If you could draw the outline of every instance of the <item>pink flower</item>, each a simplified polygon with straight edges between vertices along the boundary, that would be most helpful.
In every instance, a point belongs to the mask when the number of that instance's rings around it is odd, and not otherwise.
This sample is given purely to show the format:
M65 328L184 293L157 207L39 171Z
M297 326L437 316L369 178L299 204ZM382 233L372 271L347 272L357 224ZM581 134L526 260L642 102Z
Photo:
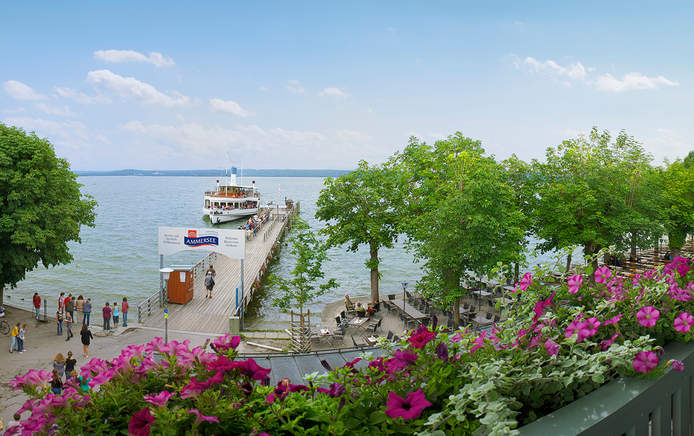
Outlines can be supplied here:
M422 348L430 341L436 336L436 333L431 331L425 326L422 326L408 338L408 342L410 342L414 348Z
M232 336L229 334L225 335L217 338L210 344L213 349L218 352L225 351L231 349L236 349L240 343L241 339L240 336Z
M668 294L673 300L686 302L692 300L692 295L689 287L683 289L679 287L676 281L669 288Z
M602 266L596 270L594 274L595 282L597 283L606 284L612 275L612 274L608 267L606 266Z
M553 356L558 354L560 348L561 347L557 344L550 338L544 343L546 351L549 356Z
M593 317L588 319L579 325L579 338L588 338L593 336L597 333L598 329L601 324L597 318Z
M16 390L20 390L25 386L30 386L47 385L52 378L52 372L32 369L27 372L27 374L21 377L18 377L10 381L10 386Z
M637 312L637 318L640 325L647 327L654 327L659 317L659 311L655 307L651 306L646 306L642 308Z
M474 354L476 351L484 346L484 340L486 337L487 332L482 330L481 334L472 342L476 345L473 345L470 350L470 354Z
M392 418L396 418L400 417L406 420L418 418L426 407L430 406L431 404L426 398L422 390L420 389L416 391L409 393L405 399L392 392L389 392L389 397L385 413Z
M647 373L657 366L658 362L658 357L655 352L651 351L642 351L637 354L632 363L635 370L642 373Z
M156 395L145 395L144 397L145 401L156 406L164 406L167 402L174 394L165 390Z
M417 360L418 356L417 354L409 350L398 350L394 353L392 358L385 361L385 365L389 374L392 374L401 370L412 364Z
M194 376L193 376L188 384L182 388L179 394L182 399L185 399L197 396L199 395L209 387L209 384L206 382L198 382Z
M254 380L262 381L268 378L268 374L270 373L271 369L267 369L260 366L251 358L247 360L243 361L235 361L231 363L231 368L237 369L241 371L241 373L249 377Z
M568 282L569 292L573 294L577 293L582 284L583 279L582 275L578 274L575 274L568 278Z
M203 421L219 423L219 419L215 416L206 416L202 414L196 409L190 409L186 411L197 416L196 422L199 423Z
M622 313L619 314L607 320L603 321L602 325L608 325L617 324L620 320L622 316Z
M524 275L519 283L517 283L515 288L512 292L512 293L517 291L520 290L524 291L529 287L532 282L532 275L528 272L524 274Z
M608 340L605 340L600 343L601 350L603 351L607 351L612 344L613 344L615 339L620 335L616 333Z
M341 395L345 392L345 389L343 385L337 382L335 382L330 385L329 389L319 388L316 390L319 392L328 394L329 396L333 398L337 397Z
M674 326L675 330L681 333L685 333L689 332L691 328L694 323L694 318L691 314L687 312L682 312L674 321Z
M534 314L533 321L536 322L545 312L545 308L551 305L552 305L552 301L555 295L555 293L553 293L549 298L545 300L541 300L537 302L534 310L535 316Z
M144 408L133 415L130 421L128 428L131 436L149 436L150 432L150 428L152 424L156 419L151 413L149 408Z
M449 356L448 348L445 342L440 342L437 346L435 350L437 357L441 360L447 361Z
M671 365L673 370L676 371L680 372L684 371L685 367L684 363L682 361L678 360L672 360L669 362Z

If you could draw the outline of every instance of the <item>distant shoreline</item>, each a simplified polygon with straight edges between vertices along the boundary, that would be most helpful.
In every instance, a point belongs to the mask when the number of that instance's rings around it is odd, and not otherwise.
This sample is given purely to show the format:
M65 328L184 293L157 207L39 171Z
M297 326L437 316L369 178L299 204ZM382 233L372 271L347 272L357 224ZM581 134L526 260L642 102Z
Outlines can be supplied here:
M228 171L222 170L151 170L129 169L122 170L100 171L94 171L86 170L73 172L79 176L183 176L206 177L223 177L228 175ZM245 177L337 177L349 173L351 170L320 169L247 169L239 172L239 175Z

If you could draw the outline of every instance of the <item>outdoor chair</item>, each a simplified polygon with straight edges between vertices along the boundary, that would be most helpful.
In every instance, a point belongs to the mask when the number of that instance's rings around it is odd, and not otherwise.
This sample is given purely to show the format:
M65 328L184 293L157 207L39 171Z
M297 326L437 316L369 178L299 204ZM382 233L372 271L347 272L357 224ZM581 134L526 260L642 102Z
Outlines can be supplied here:
M396 296L395 294L389 294L388 296L388 300L390 301L394 301Z
M350 337L352 338L353 345L356 347L360 347L360 345L358 345L354 337L355 336Z
M389 330L387 334L386 340L390 341L392 340L394 336L393 332Z
M494 322L497 323L500 321L500 316L498 315L494 315Z
M369 324L367 327L367 330L371 331L372 334L376 332L381 326L383 319L380 319L378 322Z

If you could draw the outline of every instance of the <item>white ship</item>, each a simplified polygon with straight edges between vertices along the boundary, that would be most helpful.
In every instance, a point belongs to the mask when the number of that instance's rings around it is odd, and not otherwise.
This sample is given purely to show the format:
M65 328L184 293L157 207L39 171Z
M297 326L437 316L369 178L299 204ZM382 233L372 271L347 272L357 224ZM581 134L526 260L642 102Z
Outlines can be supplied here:
M228 180L228 184L221 184L218 179L215 191L206 191L204 197L203 214L209 216L211 224L218 224L235 220L243 217L255 215L259 211L260 198L260 194L255 185L255 181L253 181L251 186L238 185L236 180L237 174L237 169L233 166Z

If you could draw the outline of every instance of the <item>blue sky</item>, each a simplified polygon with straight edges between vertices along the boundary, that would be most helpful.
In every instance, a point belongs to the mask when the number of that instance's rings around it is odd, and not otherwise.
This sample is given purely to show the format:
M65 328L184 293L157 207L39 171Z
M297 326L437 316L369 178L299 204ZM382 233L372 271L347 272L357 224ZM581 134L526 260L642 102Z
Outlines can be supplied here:
M525 159L542 157L546 148L597 126L615 132L624 129L643 143L659 162L684 156L694 148L691 103L693 99L694 8L685 3L625 2L348 2L218 2L192 7L182 2L36 2L4 6L0 38L0 120L49 138L76 170L136 168L153 169L221 168L235 165L250 168L353 168L359 159L379 163L404 145L412 134L429 142L457 131L482 141L486 150L502 159L514 153Z

